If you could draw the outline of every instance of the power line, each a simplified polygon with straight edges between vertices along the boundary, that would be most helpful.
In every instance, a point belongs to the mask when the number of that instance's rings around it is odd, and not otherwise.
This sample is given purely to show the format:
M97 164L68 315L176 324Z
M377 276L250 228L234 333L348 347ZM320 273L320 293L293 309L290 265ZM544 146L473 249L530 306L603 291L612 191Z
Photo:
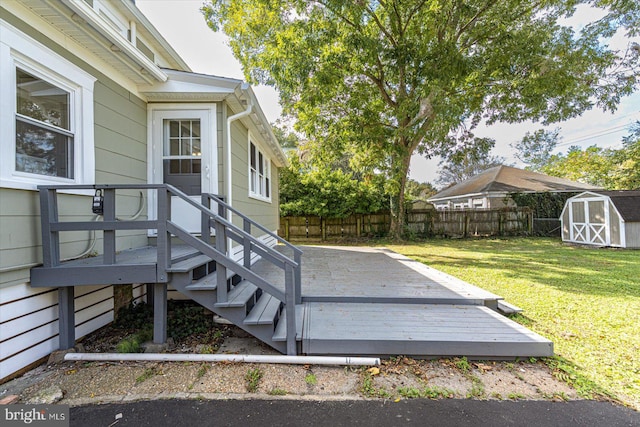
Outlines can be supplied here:
M565 146L576 143L582 142L599 137L621 132L629 128L630 125L622 125L620 126L612 127L589 134L571 139L567 141L557 145L558 147Z

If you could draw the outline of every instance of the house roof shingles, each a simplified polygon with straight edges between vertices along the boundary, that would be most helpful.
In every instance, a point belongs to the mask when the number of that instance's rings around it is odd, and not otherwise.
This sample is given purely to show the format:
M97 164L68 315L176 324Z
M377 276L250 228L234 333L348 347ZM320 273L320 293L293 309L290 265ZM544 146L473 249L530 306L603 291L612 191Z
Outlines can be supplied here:
M600 188L589 184L581 183L508 166L502 165L487 170L469 179L448 188L431 197L430 201L474 194L518 192L558 192L579 191L596 190Z

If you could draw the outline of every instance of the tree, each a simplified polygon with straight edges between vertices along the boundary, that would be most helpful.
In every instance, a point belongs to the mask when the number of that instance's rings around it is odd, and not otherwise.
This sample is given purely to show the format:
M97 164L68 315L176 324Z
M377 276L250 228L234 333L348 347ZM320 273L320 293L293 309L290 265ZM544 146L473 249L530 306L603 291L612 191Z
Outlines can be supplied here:
M575 146L570 147L566 155L561 153L551 156L548 162L542 167L541 172L548 175L560 177L593 185L605 188L612 188L610 173L613 167L612 150L606 149L593 145L583 150L579 147Z
M295 215L315 215L327 218L343 218L352 214L374 213L380 211L388 202L384 196L382 181L375 179L364 181L355 179L350 173L337 169L313 166L300 160L296 152L290 152L289 157L289 167L279 169L280 185L280 212L282 216Z
M495 140L490 138L481 138L475 137L472 133L467 131L456 138L457 149L449 153L444 159L439 162L439 175L436 181L440 186L445 187L464 181L490 168L504 164L506 158L489 154L495 144Z
M430 182L421 183L410 178L407 182L405 189L405 197L407 201L420 200L427 200L431 196L437 193L436 189Z
M515 156L527 165L526 169L540 172L544 166L548 163L554 150L559 142L559 135L560 129L557 128L551 131L540 129L533 133L527 132L520 142L511 145L516 151Z
M481 122L517 122L529 119L549 123L573 117L595 105L613 111L621 96L631 93L637 85L631 67L639 54L619 55L600 44L601 36L607 36L619 26L628 24L640 8L634 0L594 0L590 3L611 9L607 15L578 34L559 23L559 19L572 14L577 1L553 0L534 2L523 0L356 0L209 0L202 9L210 28L224 31L229 37L231 48L243 67L247 81L273 85L279 91L284 112L297 117L297 128L323 145L322 150L353 153L352 165L385 172L387 180L385 189L391 197L391 237L399 237L403 230L405 189L411 156L417 152L427 156L449 152L453 148L447 135L467 123L473 126Z

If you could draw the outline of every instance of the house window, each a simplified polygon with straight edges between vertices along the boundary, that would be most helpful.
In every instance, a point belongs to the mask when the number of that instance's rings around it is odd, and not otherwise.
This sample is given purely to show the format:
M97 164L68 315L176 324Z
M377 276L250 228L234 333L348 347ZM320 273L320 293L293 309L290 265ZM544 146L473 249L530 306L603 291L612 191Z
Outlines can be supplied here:
M16 73L16 103L17 107L16 118L16 145L15 170L19 172L73 179L74 175L73 166L74 149L73 144L74 136L72 130L69 111L70 107L70 93L42 79L17 68Z
M250 167L249 176L249 189L250 196L266 200L271 200L270 177L270 161L258 147L251 141L249 143L249 163Z
M38 185L65 184L93 184L95 180L95 162L93 133L93 87L95 78L5 22L0 21L2 36L0 45L0 132L0 187L36 190Z

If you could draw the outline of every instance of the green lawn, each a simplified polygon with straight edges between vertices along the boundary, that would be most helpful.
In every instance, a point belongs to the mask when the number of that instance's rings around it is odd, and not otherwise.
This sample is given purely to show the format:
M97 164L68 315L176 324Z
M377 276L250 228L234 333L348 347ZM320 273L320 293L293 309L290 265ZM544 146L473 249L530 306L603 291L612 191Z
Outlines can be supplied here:
M523 315L514 316L515 320L553 341L557 359L548 360L549 364L557 368L558 376L573 384L584 397L595 397L599 394L611 394L635 408L640 408L640 251L575 247L563 245L558 239L516 238L510 239L466 240L431 240L424 243L408 243L404 245L386 245L391 249L492 292L502 296L508 301L524 309Z

